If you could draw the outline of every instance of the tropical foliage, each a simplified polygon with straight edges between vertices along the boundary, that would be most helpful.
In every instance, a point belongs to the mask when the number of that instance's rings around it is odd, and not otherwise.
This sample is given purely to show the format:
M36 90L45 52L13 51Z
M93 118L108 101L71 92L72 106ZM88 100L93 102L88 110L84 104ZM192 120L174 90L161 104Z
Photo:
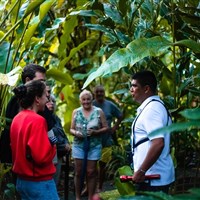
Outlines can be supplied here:
M114 157L110 164L110 174L114 173L119 163L123 165L127 163L123 158L126 150L124 146L128 144L130 133L130 125L137 105L133 103L129 93L129 85L131 74L139 70L148 69L154 71L159 81L159 93L172 113L175 124L169 129L176 134L172 134L175 150L175 156L177 160L177 167L181 167L191 162L194 153L199 154L199 125L200 118L199 114L200 74L200 46L199 42L200 34L199 30L200 0L136 0L132 1L126 0L67 0L32 0L28 1L22 0L0 0L0 106L0 134L5 124L5 109L12 93L12 88L20 81L19 77L22 69L27 63L37 63L47 68L47 75L53 87L53 92L57 98L57 112L62 119L66 134L69 130L72 110L80 105L78 96L82 88L92 90L93 86L100 83L105 86L107 96L117 103L124 113L125 119L120 129L117 133L118 138L117 146L112 149ZM119 162L120 158L124 162Z

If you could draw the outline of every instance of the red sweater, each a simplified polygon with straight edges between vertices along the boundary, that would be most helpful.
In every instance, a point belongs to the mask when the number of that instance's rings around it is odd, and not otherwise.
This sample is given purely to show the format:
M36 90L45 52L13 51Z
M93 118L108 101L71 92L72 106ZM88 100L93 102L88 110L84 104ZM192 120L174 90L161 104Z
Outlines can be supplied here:
M43 117L32 111L28 110L23 110L17 114L14 118L11 125L10 135L11 143L12 154L13 166L13 171L20 177L29 180L34 181L51 180L55 171L55 167L52 161L55 155L56 151L56 147L51 145L48 138L47 131L47 126L46 121Z

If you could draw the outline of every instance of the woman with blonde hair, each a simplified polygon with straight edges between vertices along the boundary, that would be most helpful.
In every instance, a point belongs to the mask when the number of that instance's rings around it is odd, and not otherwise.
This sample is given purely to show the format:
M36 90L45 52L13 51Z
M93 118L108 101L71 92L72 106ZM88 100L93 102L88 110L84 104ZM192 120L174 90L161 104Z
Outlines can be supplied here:
M84 89L80 94L79 98L80 98L81 107L74 110L72 115L72 119L70 132L74 137L72 148L72 157L74 158L75 168L75 186L76 200L80 200L81 196L81 191L83 186L84 178L86 173L86 179L88 191L88 199L91 200L95 192L96 187L97 169L97 161L100 159L102 146L101 141L101 136L108 128L106 120L103 112L101 109L94 106L92 104L93 97L90 91Z

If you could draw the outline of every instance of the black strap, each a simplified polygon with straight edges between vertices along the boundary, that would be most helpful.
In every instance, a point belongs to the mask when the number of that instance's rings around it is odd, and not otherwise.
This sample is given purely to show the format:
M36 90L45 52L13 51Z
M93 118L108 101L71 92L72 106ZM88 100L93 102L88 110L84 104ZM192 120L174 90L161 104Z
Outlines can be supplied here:
M142 112L148 104L154 101L156 101L162 104L165 108L167 112L168 116L167 125L169 121L169 118L171 118L171 116L167 108L164 103L163 103L160 101L156 99L152 99L152 100L148 102L139 114L140 115L136 116L136 118L134 122L132 130L133 130L133 146L132 144L133 150L138 146L143 143L149 140L149 138L147 137L143 138L136 143L135 142L135 138L134 131L136 122Z
M136 143L134 144L134 148L135 148L141 144L149 140L149 138L147 137L145 138L144 138L140 140Z

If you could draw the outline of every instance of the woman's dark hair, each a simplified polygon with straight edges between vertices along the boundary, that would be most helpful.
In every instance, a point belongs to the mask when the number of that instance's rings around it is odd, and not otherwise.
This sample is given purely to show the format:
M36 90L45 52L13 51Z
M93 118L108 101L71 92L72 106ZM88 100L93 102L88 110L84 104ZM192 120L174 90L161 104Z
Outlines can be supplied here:
M43 67L39 65L31 63L32 64L29 64L25 67L24 68L22 72L21 79L22 77L22 82L25 84L27 76L30 80L33 80L35 77L36 72L44 73L44 74L46 73L46 69Z
M21 85L15 88L14 89L13 91L18 99L20 106L25 109L29 107L34 103L35 97L41 97L43 94L46 87L45 83L43 81L39 80L33 80L28 82L24 85Z
M132 79L137 80L141 86L143 86L148 85L151 89L152 92L156 93L157 89L157 81L155 76L153 72L149 71L140 71L142 72L138 72L134 74L133 73Z

